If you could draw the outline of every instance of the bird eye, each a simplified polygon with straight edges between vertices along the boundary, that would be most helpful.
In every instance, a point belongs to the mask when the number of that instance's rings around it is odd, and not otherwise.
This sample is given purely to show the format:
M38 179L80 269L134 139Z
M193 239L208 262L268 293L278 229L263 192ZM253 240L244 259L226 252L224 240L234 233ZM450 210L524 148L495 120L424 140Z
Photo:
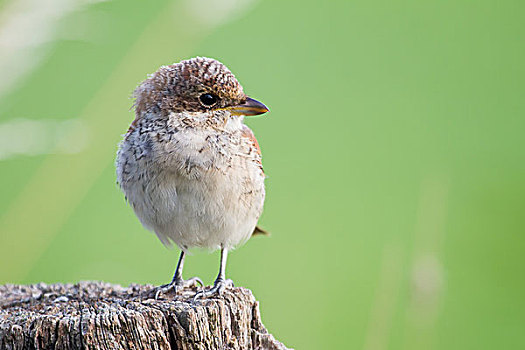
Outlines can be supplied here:
M199 98L202 104L203 104L206 106L211 106L215 104L217 102L218 98L218 97L212 94L204 94L199 97Z

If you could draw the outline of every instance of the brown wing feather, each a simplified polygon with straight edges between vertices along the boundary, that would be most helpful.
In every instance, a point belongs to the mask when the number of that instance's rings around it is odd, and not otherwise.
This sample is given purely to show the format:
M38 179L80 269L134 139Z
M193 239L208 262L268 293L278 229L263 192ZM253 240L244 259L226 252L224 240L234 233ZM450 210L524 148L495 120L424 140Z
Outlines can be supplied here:
M258 142L250 128L248 126L244 125L242 131L242 136L248 138L251 142L259 156L261 156L261 150Z
M242 131L242 136L250 140L258 155L261 156L261 150L258 142L254 134L248 126L244 125ZM257 226L256 226L252 234L252 236L258 235L262 235L269 236L269 232ZM261 167L261 171L262 169L262 164L260 161L260 157L259 159L259 163Z

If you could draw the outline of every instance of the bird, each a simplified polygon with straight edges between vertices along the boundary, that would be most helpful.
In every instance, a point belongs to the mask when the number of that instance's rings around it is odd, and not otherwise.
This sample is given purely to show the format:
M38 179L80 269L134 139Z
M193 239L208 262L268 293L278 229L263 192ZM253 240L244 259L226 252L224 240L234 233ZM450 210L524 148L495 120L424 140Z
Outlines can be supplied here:
M262 164L261 149L253 132L244 122L244 117L261 115L269 111L264 104L246 95L243 88L234 75L224 64L215 59L204 57L196 57L173 64L162 66L139 85L133 92L135 117L118 148L116 162L117 182L134 212L144 227L154 232L165 246L177 245L181 251L171 283L159 286L154 298L173 289L176 293L188 286L204 283L197 277L184 280L182 274L185 256L193 248L202 248L209 251L221 250L219 272L212 287L196 292L195 299L219 295L234 284L225 275L228 252L245 243L252 235L267 232L257 226L263 207L265 196L265 174Z

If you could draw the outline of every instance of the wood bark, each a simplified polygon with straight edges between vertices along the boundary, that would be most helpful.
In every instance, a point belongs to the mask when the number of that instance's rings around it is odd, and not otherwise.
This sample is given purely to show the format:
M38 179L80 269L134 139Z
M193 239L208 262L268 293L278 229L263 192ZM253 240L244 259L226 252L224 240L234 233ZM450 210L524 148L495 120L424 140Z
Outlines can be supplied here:
M244 288L227 288L222 297L193 301L196 288L187 288L177 295L169 294L154 300L155 287L146 285L131 285L127 288L100 282L82 282L77 284L64 284L6 285L0 286L0 349L144 349L262 349L279 350L287 348L270 335L261 322L258 303L251 292Z

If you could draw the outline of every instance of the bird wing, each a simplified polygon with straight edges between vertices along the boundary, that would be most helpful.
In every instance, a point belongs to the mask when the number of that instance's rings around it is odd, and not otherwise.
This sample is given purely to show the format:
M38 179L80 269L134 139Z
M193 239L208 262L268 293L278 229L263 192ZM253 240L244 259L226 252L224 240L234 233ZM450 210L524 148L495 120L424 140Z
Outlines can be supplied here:
M251 142L255 149L258 155L261 156L261 150L258 142L254 134L250 128L248 126L244 125L243 124L242 132L242 136L246 138Z

